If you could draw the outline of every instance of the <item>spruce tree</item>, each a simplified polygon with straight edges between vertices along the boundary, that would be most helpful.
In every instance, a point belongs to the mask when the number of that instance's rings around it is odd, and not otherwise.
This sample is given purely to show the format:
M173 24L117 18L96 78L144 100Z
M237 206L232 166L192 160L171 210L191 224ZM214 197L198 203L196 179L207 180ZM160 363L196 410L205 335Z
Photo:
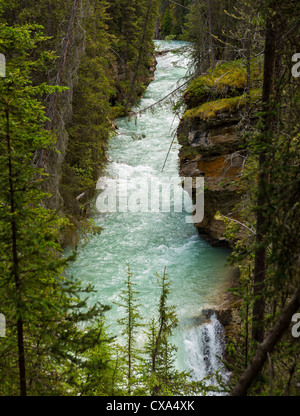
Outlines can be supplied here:
M48 86L44 83L37 85L32 85L32 74L52 58L50 52L43 52L37 60L33 55L38 44L46 40L39 25L12 26L0 23L1 37L7 58L6 78L0 78L0 155L1 176L0 181L0 250L1 256L0 301L1 313L5 314L7 325L7 337L0 342L1 378L1 394L41 395L46 394L62 394L68 392L79 369L84 362L83 354L98 342L101 329L101 316L105 308L98 304L88 309L85 297L90 295L92 287L82 288L79 282L74 282L65 278L63 273L68 260L61 256L62 249L59 243L60 234L67 223L53 211L44 207L49 195L42 191L42 185L45 175L44 171L35 167L32 162L33 153L38 149L51 147L55 139L44 127L46 121L45 110L39 100L42 96L55 92L57 88ZM85 329L79 329L81 324L85 324Z
M119 296L120 298L120 302L115 302L115 304L122 308L125 312L125 316L117 320L122 329L121 333L126 343L123 344L121 339L121 346L120 348L123 354L125 363L124 370L126 375L127 391L130 396L133 392L134 386L137 381L137 369L141 350L138 346L137 336L141 331L142 323L141 325L142 318L139 312L139 304L137 304L138 299L135 297L139 294L134 289L135 284L132 280L133 275L128 264L127 277L124 283L125 287L121 292Z
M167 395L185 395L198 393L200 392L205 393L206 387L202 381L196 382L192 381L190 374L185 371L179 371L176 367L176 359L177 347L172 343L171 338L174 334L174 332L178 325L178 319L174 305L168 305L168 298L171 292L171 281L167 276L166 267L162 276L157 273L157 282L161 292L158 307L157 317L154 316L149 323L146 333L147 337L147 341L144 348L145 355L143 371L144 373L143 378L149 394L153 396Z
M108 25L109 17L107 13L108 2L102 0L91 5L90 13L84 20L84 27L86 31L85 50L78 73L79 81L74 91L74 96L72 104L73 114L72 121L68 127L69 140L63 167L63 173L60 191L64 201L64 211L75 222L88 216L88 202L94 193L95 184L106 161L106 153L109 137L113 130L112 125L113 112L111 102L117 94L114 80L115 56L110 49L111 37L108 32ZM76 196L84 194L81 202L76 204Z

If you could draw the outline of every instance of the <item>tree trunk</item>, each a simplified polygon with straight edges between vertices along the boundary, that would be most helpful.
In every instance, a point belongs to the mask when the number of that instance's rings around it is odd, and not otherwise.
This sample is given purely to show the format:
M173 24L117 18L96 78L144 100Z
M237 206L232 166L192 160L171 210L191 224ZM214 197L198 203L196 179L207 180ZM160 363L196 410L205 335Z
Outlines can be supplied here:
M64 44L61 58L58 72L56 78L55 85L61 85L63 72L66 62L69 47L71 40L71 38L73 31L77 10L79 6L80 0L74 0L73 4L67 32L66 36L64 40ZM52 99L49 110L48 115L50 119L46 127L49 131L52 127L52 125L59 92L57 92Z
M247 86L246 90L247 96L247 110L249 111L250 104L251 84L251 60L252 44L252 40L253 32L251 20L252 20L252 16L251 15L250 20L248 27L246 43L246 62L247 82Z
M264 335L264 325L265 303L264 294L266 270L266 254L265 235L267 223L266 210L266 205L267 201L266 194L266 186L268 179L268 175L266 171L267 159L267 152L266 148L272 139L273 121L273 116L270 112L272 108L271 100L274 93L275 70L276 56L276 33L273 24L273 20L269 18L266 25L265 57L264 68L264 75L263 96L262 96L264 116L263 143L264 147L259 156L259 172L258 187L257 210L256 239L255 261L254 274L254 298L252 336L255 341L262 342Z
M215 64L215 51L212 33L213 33L212 26L212 19L211 4L211 0L207 0L207 9L208 19L209 37L210 50L211 62L211 66L214 66Z
M293 316L297 311L300 306L300 286L294 295L269 333L261 345L259 346L255 355L237 384L231 392L231 396L246 396L247 392L253 381L258 375L268 357L268 353L272 352L275 346L280 339L284 332L289 326L291 324L291 320Z
M47 3L47 34L48 36L52 36L52 32L53 28L52 29L53 24L52 19L52 7L51 0L48 0Z
M18 354L20 389L20 396L27 396L26 381L26 376L25 353L24 342L23 323L21 307L21 281L19 273L19 262L17 246L17 232L15 198L15 192L13 180L12 153L11 145L9 108L6 108L6 131L7 147L8 159L9 181L10 202L11 224L12 251L13 269L13 274L15 282L17 302L16 301L17 315L19 317L17 321L17 332Z

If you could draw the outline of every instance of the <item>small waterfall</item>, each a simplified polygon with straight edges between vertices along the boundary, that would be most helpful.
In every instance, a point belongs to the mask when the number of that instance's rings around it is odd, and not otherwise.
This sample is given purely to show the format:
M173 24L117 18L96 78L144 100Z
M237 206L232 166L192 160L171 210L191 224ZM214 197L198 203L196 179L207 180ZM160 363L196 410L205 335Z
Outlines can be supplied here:
M208 385L212 385L216 383L215 373L218 372L224 382L229 377L225 370L222 361L219 359L223 357L225 346L225 339L224 328L218 320L215 314L213 314L208 322L199 325L188 329L186 332L186 336L184 341L187 358L188 367L191 372L193 379L198 381L208 376L212 376L207 382Z

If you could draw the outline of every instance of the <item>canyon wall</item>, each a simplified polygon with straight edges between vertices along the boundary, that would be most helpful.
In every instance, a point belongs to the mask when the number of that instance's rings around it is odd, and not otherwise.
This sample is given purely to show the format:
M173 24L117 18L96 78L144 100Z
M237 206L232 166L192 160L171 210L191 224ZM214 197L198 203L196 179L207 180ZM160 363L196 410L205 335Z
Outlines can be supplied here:
M245 149L245 141L243 133L243 119L245 109L253 107L260 96L260 90L254 88L249 95L245 94L246 80L246 72L240 62L217 65L215 69L193 81L183 96L186 106L186 111L181 119L178 129L178 140L180 145L179 158L179 168L181 177L205 177L205 201L204 218L202 222L195 224L201 237L214 246L227 246L231 244L224 235L226 226L217 213L237 220L237 216L234 209L241 199L242 193L239 182L247 156Z

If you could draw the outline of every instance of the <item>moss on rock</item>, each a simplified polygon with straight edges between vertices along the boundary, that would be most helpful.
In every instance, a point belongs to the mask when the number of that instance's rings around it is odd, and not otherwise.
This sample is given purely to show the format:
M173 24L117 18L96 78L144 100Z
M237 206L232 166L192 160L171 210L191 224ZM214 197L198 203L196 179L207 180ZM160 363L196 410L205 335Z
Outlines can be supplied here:
M227 116L232 113L243 107L247 104L248 97L247 94L244 94L239 96L227 98L224 98L213 101L206 102L195 108L186 111L184 118L193 118L197 117L204 121L207 121L215 118L222 114L226 113ZM261 89L256 89L251 91L250 98L250 103L257 101L261 96Z
M240 60L229 62L225 62L218 65L214 68L207 71L207 73L193 80L184 94L184 99L187 106L189 108L197 107L207 101L213 101L217 98L229 98L242 95L245 91L247 84L247 75L245 61ZM262 64L260 58L257 58L251 61L251 84L253 88L257 88L261 84L262 78Z

